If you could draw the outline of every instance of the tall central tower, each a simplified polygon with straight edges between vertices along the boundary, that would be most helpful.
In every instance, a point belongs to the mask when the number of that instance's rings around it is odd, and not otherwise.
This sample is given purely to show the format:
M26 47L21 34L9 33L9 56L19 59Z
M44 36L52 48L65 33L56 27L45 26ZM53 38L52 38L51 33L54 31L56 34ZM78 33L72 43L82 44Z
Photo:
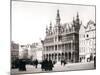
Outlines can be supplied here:
M60 17L59 8L57 11L56 20L55 31L56 29L56 34L59 34L61 29L61 26L60 21L61 21Z
M56 21L56 25L59 26L60 24L60 20L62 19L60 19L59 8L57 11Z

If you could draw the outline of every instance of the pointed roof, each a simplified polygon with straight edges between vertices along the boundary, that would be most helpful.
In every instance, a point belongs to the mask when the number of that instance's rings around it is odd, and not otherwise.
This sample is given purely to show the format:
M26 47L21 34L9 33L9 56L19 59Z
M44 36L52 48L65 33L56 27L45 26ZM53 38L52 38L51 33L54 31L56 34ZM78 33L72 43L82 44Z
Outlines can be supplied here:
M79 18L79 13L77 11L77 18Z
M86 30L88 31L89 28L94 29L96 28L95 23L94 21L90 20L87 22Z
M57 13L56 20L60 20L60 16L59 9L57 9Z
M79 13L77 11L76 20L79 21Z

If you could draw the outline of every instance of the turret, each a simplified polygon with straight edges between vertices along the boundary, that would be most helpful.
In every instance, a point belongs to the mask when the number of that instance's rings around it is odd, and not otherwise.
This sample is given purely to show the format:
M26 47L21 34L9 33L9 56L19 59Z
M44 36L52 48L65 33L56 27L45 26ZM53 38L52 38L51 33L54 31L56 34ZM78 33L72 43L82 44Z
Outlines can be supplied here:
M77 11L76 22L76 24L79 24L79 15Z
M48 27L46 25L46 36L48 33Z
M75 20L73 16L73 26L75 26Z
M79 30L81 25L78 12L77 13L77 14L75 22L75 27L77 28L75 28L78 32Z
M52 30L52 22L50 22L50 27L49 28L51 32Z

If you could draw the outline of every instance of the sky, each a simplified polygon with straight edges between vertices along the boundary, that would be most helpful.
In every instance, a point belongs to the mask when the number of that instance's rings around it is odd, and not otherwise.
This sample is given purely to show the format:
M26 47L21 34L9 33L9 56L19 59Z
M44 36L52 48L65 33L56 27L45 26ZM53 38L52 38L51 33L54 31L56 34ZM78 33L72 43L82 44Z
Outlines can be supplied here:
M86 26L87 22L90 20L96 21L95 20L95 7L93 6L88 6L72 5L58 4L44 3L28 2L12 1L12 40L17 43L22 44L30 44L36 42L40 42L40 40L45 38L46 26L50 27L49 26L51 21L53 26L56 24L56 19L57 9L59 9L61 20L61 24L67 23L71 23L73 19L74 16L76 19L77 12L79 13L79 17L82 22L82 24Z

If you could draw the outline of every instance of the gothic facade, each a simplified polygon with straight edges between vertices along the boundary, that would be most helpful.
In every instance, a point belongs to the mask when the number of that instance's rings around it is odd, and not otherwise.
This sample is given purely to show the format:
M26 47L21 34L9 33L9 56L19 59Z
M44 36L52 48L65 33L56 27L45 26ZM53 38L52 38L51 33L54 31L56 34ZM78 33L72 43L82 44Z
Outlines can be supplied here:
M78 13L77 14L76 18L74 20L74 17L71 23L67 23L61 24L60 20L61 21L59 10L57 10L56 21L56 25L55 23L54 27L52 27L52 23L51 22L49 27L46 27L46 34L45 38L42 42L43 46L43 59L51 59L53 61L59 61L64 60L68 62L78 62L79 60L79 33L80 25L81 25Z
M85 62L92 61L96 55L96 25L94 21L90 20L90 22L89 20L86 26L86 27L81 26L79 33L80 34L79 39L79 44L80 42L79 47L79 56L80 62Z

